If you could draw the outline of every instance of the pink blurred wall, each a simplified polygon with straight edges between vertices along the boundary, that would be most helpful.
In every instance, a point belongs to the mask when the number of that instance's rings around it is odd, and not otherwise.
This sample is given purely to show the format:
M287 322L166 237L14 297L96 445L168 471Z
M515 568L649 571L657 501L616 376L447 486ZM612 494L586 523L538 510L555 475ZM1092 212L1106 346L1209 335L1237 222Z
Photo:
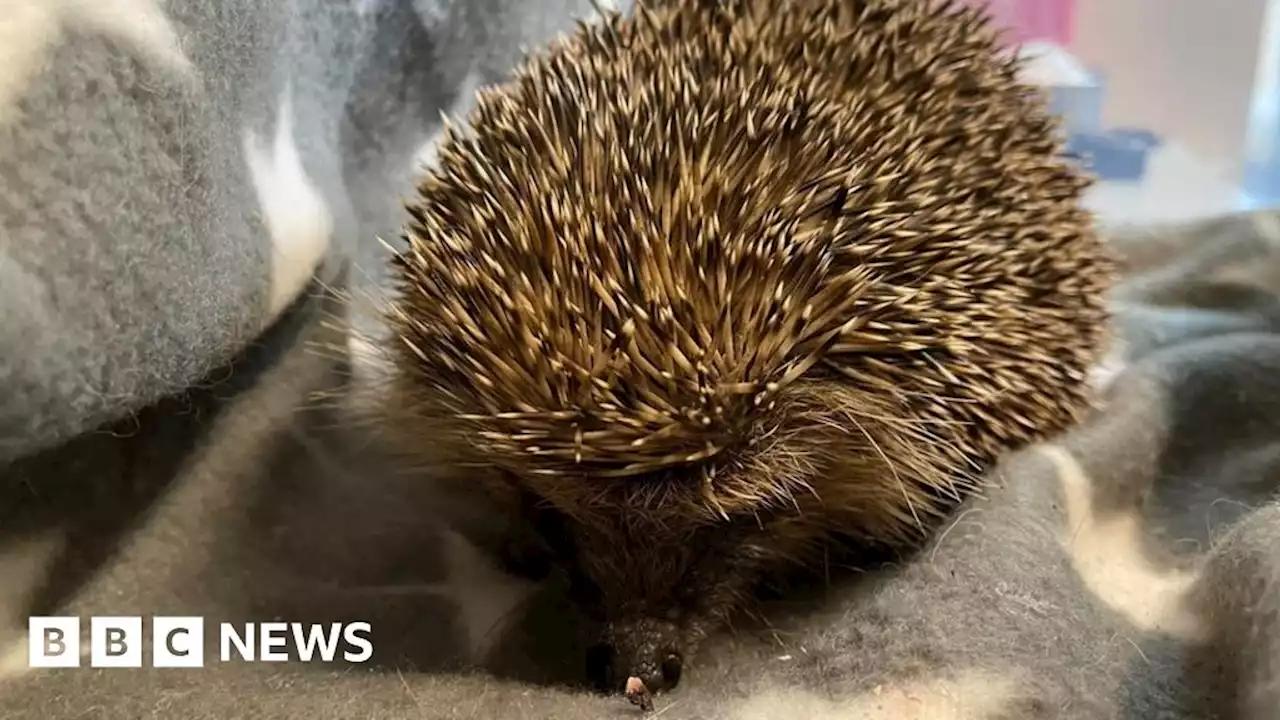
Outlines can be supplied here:
M1255 83L1267 23L1273 19L1280 28L1280 0L967 0L988 6L998 22L1010 29L1010 42L1047 40L1065 47L1088 67L1102 74L1106 87L1103 124L1142 126L1177 141L1226 178L1241 177L1247 135L1256 94Z
M1068 47L1073 39L1075 0L972 0L978 4L986 3L995 17L1013 32L1011 39L1017 42L1037 40L1047 40Z

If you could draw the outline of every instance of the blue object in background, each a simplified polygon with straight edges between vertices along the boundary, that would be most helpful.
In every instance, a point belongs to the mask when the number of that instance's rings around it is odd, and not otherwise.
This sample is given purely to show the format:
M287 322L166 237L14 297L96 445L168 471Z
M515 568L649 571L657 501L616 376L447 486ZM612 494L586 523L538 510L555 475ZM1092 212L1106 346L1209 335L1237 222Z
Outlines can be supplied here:
M1103 132L1072 133L1068 141L1067 152L1080 158L1084 165L1101 180L1120 181L1139 181L1145 176L1150 151L1161 145L1160 137L1148 130L1133 128L1117 128Z
M1092 174L1105 181L1140 181L1145 177L1150 151L1161 144L1161 139L1149 130L1134 128L1116 128L1104 129L1103 112L1105 97L1105 76L1098 71L1085 68L1063 48L1052 45L1041 45L1034 48L1026 47L1028 58L1034 60L1033 81L1047 93L1048 110L1062 119L1061 129L1067 140L1066 152L1081 162Z
M1088 84L1059 85L1047 87L1049 110L1063 119L1063 130L1070 135L1078 133L1097 133L1102 131L1102 115L1105 91L1098 74L1091 73Z

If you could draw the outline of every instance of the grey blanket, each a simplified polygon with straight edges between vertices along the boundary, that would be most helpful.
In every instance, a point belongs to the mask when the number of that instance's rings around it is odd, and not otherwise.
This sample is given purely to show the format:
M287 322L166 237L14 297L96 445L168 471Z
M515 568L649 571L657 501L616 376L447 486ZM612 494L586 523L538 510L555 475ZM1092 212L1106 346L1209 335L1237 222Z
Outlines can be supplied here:
M417 152L436 130L440 110L460 111L475 87L501 77L524 45L544 42L588 8L551 0L462 3L294 0L18 1L0 5L0 464L0 718L599 718L635 715L631 706L564 686L582 675L572 613L557 586L535 587L505 575L457 529L477 525L433 478L395 464L348 411L364 370L362 348L348 342L349 294L377 284L379 235L392 239ZM1276 718L1280 709L1280 507L1271 505L1280 459L1280 213L1258 212L1173 227L1116 229L1110 236L1126 261L1126 279L1114 298L1121 349L1099 379L1104 392L1098 412L1078 430L1003 459L985 493L962 506L914 560L870 575L835 568L823 586L779 599L709 644L679 690L658 700L660 718L1030 719ZM29 669L25 631L31 615L95 617L203 616L207 622L369 622L374 655L365 662L220 662L218 632L207 626L204 668L150 668L150 643L141 669L90 667L87 637L80 668Z

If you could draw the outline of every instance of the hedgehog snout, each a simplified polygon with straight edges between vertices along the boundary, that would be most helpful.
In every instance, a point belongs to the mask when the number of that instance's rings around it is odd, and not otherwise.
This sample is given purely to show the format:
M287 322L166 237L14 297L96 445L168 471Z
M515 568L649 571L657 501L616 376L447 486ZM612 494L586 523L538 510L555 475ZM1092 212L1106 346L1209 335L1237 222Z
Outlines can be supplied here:
M604 644L608 649L608 667L605 675L610 691L633 695L637 690L646 694L672 690L679 684L684 665L684 654L681 641L683 630L674 622L649 618L633 619L608 623L604 635Z

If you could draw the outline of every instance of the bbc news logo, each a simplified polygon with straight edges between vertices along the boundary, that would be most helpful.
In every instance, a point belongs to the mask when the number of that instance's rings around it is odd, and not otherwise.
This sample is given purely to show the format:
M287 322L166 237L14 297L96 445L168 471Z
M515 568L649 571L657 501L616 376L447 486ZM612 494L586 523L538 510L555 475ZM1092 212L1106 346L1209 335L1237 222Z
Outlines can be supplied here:
M302 662L332 662L339 657L346 662L361 663L369 660L373 653L369 624L364 622L317 624L266 622L236 624L223 622L218 625L219 662L288 662L296 658ZM143 666L145 638L142 617L90 617L88 642L90 666L98 668L137 668ZM155 668L196 668L205 666L205 623L202 617L157 617L151 618L150 663ZM33 668L73 668L81 665L81 620L77 617L30 617L29 622L29 666Z

